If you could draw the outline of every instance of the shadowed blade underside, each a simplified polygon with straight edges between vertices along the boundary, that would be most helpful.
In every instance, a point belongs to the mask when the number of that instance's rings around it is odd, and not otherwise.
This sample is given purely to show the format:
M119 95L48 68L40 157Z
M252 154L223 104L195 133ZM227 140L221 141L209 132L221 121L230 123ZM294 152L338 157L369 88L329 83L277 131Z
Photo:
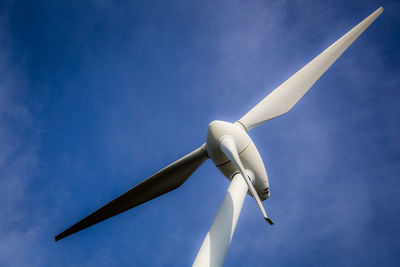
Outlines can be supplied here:
M191 175L207 158L203 147L200 147L166 167L126 192L72 226L55 237L55 241L59 240L84 229L109 218L148 201L173 190L182 185Z

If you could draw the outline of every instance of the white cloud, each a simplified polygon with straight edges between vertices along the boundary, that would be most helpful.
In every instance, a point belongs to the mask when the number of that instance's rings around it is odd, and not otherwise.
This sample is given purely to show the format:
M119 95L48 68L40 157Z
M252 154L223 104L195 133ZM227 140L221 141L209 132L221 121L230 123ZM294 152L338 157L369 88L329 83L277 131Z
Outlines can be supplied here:
M34 196L29 191L29 187L33 180L36 173L38 144L38 137L36 127L33 123L33 117L26 103L27 95L27 81L23 71L13 62L13 56L11 46L12 41L7 34L9 32L6 18L0 17L0 135L0 240L0 265L5 266L36 265L40 263L30 256L32 256L33 241L36 240L40 231L39 226L35 224L35 213L26 213L31 208L30 198ZM28 214L34 217L28 218Z

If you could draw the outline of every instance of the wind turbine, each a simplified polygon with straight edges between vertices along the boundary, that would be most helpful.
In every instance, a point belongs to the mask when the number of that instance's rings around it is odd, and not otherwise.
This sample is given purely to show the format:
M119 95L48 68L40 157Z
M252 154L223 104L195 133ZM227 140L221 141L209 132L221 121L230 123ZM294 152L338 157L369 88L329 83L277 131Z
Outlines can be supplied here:
M193 266L222 266L233 235L246 193L250 194L255 200L267 224L274 225L261 203L270 197L270 190L268 178L262 159L255 145L249 135L248 131L263 123L279 116L289 111L340 56L368 27L383 11L382 6L374 12L339 39L297 72L263 99L240 119L233 123L215 120L209 124L207 134L206 143L153 175L102 207L56 236L55 241L59 240L143 203L175 189L182 185L203 162L210 158L218 169L231 181L226 195L195 259Z

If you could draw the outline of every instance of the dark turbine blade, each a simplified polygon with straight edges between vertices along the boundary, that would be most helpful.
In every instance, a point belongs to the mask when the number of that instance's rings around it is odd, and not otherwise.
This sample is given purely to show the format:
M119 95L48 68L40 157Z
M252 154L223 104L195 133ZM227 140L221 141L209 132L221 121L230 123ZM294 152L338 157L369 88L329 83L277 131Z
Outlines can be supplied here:
M68 236L109 218L150 200L175 189L183 184L190 176L207 158L206 153L201 146L195 150L166 167L107 204L83 219L55 237L56 242L57 241Z

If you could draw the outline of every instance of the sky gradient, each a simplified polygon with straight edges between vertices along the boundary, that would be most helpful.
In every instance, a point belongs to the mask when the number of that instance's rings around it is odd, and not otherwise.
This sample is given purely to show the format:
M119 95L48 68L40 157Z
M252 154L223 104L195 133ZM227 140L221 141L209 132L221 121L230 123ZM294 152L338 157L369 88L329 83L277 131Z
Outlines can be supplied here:
M230 182L208 161L179 189L56 243L55 235L157 171L201 145L205 140L208 123L215 119L234 122L271 91L381 5L386 10L341 57L290 112L254 129L249 133L258 148L266 166L272 197L263 204L275 224L272 228L265 223L254 200L247 195L224 266L400 266L400 63L400 2L394 1L94 1L9 1L0 5L0 266L191 266Z

